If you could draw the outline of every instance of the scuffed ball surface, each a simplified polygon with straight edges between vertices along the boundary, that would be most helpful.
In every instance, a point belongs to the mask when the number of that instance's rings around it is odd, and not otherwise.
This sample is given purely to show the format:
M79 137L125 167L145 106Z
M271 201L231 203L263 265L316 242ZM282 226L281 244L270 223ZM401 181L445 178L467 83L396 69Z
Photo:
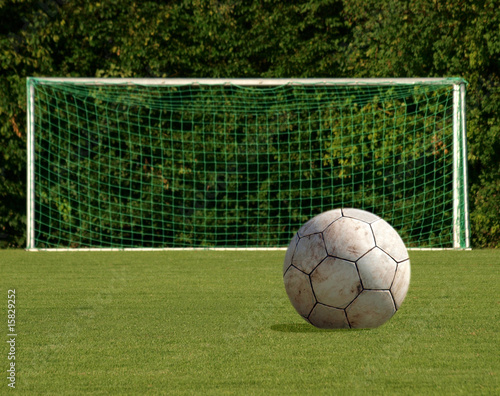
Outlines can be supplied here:
M345 208L324 212L305 223L293 237L287 250L283 267L283 276L286 292L294 308L307 321L319 328L372 328L380 326L392 317L400 307L408 291L410 279L410 260L404 243L397 232L384 220L369 212L352 208Z

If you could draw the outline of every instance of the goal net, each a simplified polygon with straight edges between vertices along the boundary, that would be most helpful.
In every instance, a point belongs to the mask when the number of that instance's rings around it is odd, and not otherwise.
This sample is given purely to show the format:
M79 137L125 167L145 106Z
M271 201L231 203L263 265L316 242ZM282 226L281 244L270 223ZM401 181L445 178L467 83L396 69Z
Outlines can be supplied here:
M226 79L94 79L28 78L28 216L27 249L283 248L305 221L324 211L341 207L354 207L370 211L385 219L398 231L409 248L469 248L465 123L465 81L458 79Z

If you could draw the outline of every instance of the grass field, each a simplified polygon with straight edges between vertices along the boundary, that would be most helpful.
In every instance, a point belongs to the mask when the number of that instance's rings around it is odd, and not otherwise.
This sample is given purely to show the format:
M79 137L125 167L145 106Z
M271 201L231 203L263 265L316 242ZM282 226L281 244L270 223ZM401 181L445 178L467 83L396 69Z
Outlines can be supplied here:
M214 395L225 394L337 394L396 394L443 395L500 394L499 376L500 360L500 250L411 252L412 276L410 289L401 310L383 327L370 330L317 330L301 319L291 306L284 290L281 271L284 252L217 251L33 253L4 249L0 254L2 338L7 341L7 291L16 289L16 394L190 394ZM0 394L10 393L7 377L9 344L3 342L0 357L3 374L0 383Z

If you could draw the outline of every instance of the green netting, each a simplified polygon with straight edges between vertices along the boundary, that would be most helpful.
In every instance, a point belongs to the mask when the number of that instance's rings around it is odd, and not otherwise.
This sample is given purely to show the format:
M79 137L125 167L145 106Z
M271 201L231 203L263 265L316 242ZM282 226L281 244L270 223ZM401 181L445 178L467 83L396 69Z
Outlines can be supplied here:
M420 85L360 85L291 84L269 87L202 84L144 86L137 84L86 84L28 79L33 91L34 124L33 207L33 235L30 248L155 248L178 247L284 247L302 224L316 214L336 207L356 207L370 211L389 221L399 232L409 247L452 247L457 219L453 218L454 133L453 85L445 79L442 84Z

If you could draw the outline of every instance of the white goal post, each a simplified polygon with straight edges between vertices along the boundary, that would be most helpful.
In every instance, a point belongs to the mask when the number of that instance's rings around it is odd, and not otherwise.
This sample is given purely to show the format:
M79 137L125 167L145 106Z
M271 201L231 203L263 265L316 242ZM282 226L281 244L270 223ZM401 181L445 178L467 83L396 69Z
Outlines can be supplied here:
M27 250L85 251L92 250L245 249L286 249L287 241L305 220L318 213L340 206L369 210L389 221L401 234L409 249L471 249L467 183L466 82L459 78L277 79L211 78L57 78L29 77L27 81Z

